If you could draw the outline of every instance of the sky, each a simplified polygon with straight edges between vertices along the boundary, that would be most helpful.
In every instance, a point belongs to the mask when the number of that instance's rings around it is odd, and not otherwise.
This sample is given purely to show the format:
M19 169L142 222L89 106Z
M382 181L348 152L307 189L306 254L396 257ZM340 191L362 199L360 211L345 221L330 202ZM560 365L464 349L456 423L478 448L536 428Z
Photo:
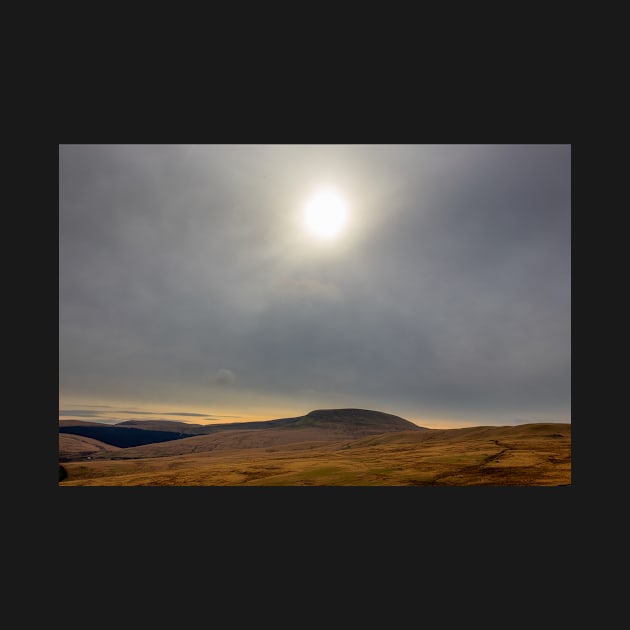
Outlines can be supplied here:
M349 407L385 411L431 428L571 421L571 145L245 145L59 145L59 417L108 422L139 418L160 418L202 423L231 422L301 416L315 409ZM323 190L335 195L345 214L334 235L313 231L305 214Z

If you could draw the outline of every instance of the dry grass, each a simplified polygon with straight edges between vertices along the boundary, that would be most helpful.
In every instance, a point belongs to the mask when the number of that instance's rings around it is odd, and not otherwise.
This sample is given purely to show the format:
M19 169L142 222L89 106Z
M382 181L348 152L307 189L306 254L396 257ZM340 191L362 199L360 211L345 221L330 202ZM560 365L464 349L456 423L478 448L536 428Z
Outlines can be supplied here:
M93 456L99 453L110 453L113 451L120 451L120 448L88 437L64 433L59 433L59 459L72 458L77 458L89 456Z
M218 451L263 448L283 448L293 444L337 442L344 437L335 431L312 428L297 429L242 430L225 431L215 434L187 437L182 439L122 449L115 455L120 458L130 459L167 457L212 451Z
M145 455L143 459L103 459L103 453L94 461L64 463L69 477L60 486L307 486L379 486L440 485L455 486L478 485L567 485L571 483L571 428L569 424L532 424L513 427L478 427L464 429L393 433L354 440L338 440L334 442L310 441L271 444L249 448L218 449L155 457ZM207 436L179 441L203 440ZM121 449L116 456L132 449ZM135 451L149 447L138 447Z

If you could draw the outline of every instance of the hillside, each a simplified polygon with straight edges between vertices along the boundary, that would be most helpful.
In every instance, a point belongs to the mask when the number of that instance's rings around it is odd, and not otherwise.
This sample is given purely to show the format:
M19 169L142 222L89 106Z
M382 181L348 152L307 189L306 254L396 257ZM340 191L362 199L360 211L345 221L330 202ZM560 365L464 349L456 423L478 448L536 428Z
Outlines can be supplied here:
M313 427L338 431L354 436L360 434L372 434L401 431L424 431L428 430L400 417L382 412L359 409L322 409L312 411L305 416L295 419L286 426L299 427Z
M121 450L117 447L88 437L73 434L59 433L59 461L66 461L90 456L91 457L99 453L109 454L113 451Z
M263 421L201 425L165 420L132 420L109 425L80 421L59 421L59 433L69 433L86 437L127 449L141 448L126 453L120 457L152 457L167 453L171 455L209 450L233 448L252 448L305 441L329 441L337 439L355 438L382 433L404 431L429 431L397 416L377 411L357 409L322 409L312 411L304 416ZM168 443L186 438L185 443L157 448L157 444ZM194 437L195 441L189 444L188 440ZM211 438L203 440L199 437ZM150 444L150 448L142 447Z
M59 421L59 427L69 427L82 426L95 427L112 426L110 423L87 421L75 419L64 419Z
M368 434L395 431L405 431L423 429L415 424L398 416L377 411L347 408L349 409L323 409L311 411L304 416L260 421L225 423L206 425L191 424L161 420L134 420L121 422L114 426L162 430L174 430L179 432L199 435L204 434L213 434L225 431L236 431L269 430L281 428L320 428L329 429L348 434Z
M99 425L85 425L59 425L59 433L72 434L94 439L104 443L123 448L128 447L132 447L145 444L162 442L190 437L189 435L178 432L147 430L135 428L125 428L103 424Z
M183 440L163 442L122 449L113 456L102 454L101 459L108 458L120 459L151 458L173 456L216 451L265 448L270 449L281 449L290 446L308 448L331 442L348 441L349 437L338 431L323 429L315 427L283 427L264 430L246 430L222 431L214 434L201 436L193 436Z
M141 445L116 454L117 459L141 458L169 456L219 450L261 448L269 448L291 444L308 443L309 445L402 431L423 433L431 431L399 417L381 412L355 409L314 410L305 416L265 421L213 425L211 434L199 435L175 442L169 441ZM165 421L157 426L167 425ZM156 426L151 420L151 426Z
M209 433L209 428L213 425L203 425L170 420L129 420L116 423L114 426L121 428L132 428L146 430L151 430L171 432L175 432L188 435L201 435Z
M306 486L558 486L571 484L571 424L541 423L514 426L400 431L377 434L355 439L341 437L327 442L312 440L278 443L277 439L290 439L291 435L310 438L313 434L304 428L291 431L252 431L250 436L235 430L213 450L193 451L182 454L117 459L133 453L131 449L121 449L108 458L102 453L91 460L64 464L68 475L59 485L144 486ZM194 437L184 440L150 446L161 448L199 444L219 435ZM256 434L261 440L273 438L274 446L241 447ZM322 429L315 429L320 437ZM146 446L133 450L150 449Z
M306 447L312 447L320 444L394 432L407 431L423 433L432 430L420 427L399 417L375 411L351 409L334 409L330 410L316 410L304 416L265 421L213 425L211 434L192 436L185 440L150 443L125 449L115 455L116 459L148 458L180 455L210 451L219 451L235 449L271 448L302 444ZM157 425L151 420L150 426L165 426L168 421L162 421ZM100 458L109 457L104 453Z

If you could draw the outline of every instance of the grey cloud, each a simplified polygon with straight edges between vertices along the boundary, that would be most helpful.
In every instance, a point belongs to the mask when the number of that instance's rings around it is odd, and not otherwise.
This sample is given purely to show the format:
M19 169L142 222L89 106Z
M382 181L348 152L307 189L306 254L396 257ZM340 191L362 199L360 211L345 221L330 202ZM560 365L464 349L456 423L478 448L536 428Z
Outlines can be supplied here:
M170 416L203 417L207 414L198 413L182 412L173 412L151 411L125 410L120 410L116 409L107 413L131 414L140 415L155 415Z
M329 282L322 282L317 280L305 279L291 279L284 286L288 294L298 297L328 300L337 300L341 299L342 295L338 287Z
M87 410L59 410L60 415L80 417L98 417L105 413L109 413L111 412L106 412Z
M210 383L229 385L237 373L240 387L294 401L306 390L346 396L358 406L369 402L453 411L506 409L512 418L539 411L548 417L570 415L571 247L570 145L323 146L148 146L84 145L60 147L60 387L73 395L97 391L102 397L140 395L144 400L172 389L185 401L197 391L201 401L208 386L208 366L230 366L232 377L212 374ZM334 184L347 196L351 210L347 233L336 247L319 247L301 233L295 214L304 197L321 182Z
M180 412L146 411L134 410L116 409L110 406L103 405L109 408L105 411L91 410L60 410L58 414L62 415L82 417L98 417L104 414L123 414L146 415L174 416L195 417L205 417L208 415L202 413Z
M234 373L230 370L226 369L219 369L215 375L215 381L217 385L224 386L232 385L235 381L235 377Z

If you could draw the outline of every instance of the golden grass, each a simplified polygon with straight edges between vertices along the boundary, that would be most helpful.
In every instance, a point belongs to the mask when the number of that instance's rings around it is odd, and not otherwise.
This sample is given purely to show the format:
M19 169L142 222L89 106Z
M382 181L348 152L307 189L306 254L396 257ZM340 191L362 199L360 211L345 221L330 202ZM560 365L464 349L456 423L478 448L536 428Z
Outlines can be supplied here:
M307 442L242 449L221 450L137 459L102 459L85 462L64 462L68 475L60 486L314 486L503 485L567 485L571 483L571 428L569 424L538 424L513 427L479 427L464 429L388 434L355 440L331 442Z
M72 434L59 433L59 458L69 457L92 456L98 453L117 451L121 450L120 448L91 438Z

